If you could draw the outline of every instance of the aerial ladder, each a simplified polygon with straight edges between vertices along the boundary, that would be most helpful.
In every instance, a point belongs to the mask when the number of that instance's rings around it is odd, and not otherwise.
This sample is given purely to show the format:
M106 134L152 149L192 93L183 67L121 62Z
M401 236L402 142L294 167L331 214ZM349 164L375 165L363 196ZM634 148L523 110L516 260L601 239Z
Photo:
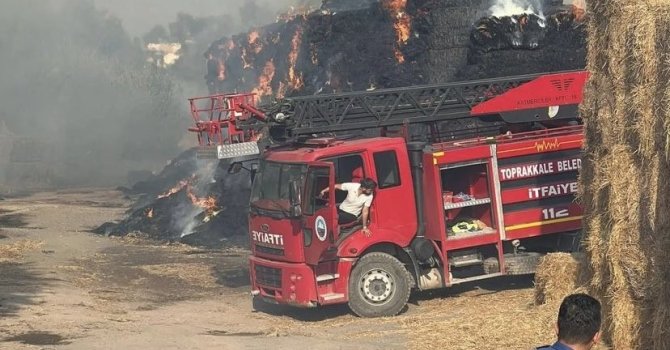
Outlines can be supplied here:
M325 135L343 137L400 135L411 141L419 140L437 142L500 134L501 130L540 124L548 127L579 123L578 106L583 97L583 87L588 76L587 71L566 71L554 73L525 75L440 84L285 98L263 107L256 107L257 97L251 93L215 95L190 99L191 112L195 125L188 130L198 135L198 157L231 161L254 160L266 148Z

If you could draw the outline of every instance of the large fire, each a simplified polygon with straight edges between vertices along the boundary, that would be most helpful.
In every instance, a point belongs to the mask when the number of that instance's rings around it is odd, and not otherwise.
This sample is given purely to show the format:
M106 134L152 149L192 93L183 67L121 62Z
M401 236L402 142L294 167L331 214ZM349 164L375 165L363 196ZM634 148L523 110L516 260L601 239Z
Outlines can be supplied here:
M271 96L273 93L272 85L271 84L275 74L275 66L272 58L265 64L262 74L259 76L258 86L251 91L258 97L267 96Z
M387 10L394 21L394 27L396 34L396 44L394 48L394 54L398 63L403 63L405 60L404 56L401 51L400 48L406 44L410 37L411 31L411 17L406 12L407 0L384 0L383 5Z

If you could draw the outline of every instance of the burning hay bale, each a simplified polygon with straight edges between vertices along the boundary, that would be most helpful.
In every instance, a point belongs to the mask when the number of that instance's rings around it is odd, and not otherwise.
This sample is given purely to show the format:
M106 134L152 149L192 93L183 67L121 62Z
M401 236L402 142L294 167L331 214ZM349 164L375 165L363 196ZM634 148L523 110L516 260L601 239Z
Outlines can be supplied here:
M543 257L537 268L535 275L535 305L542 305L546 304L555 305L560 304L564 297L570 294L584 291L585 277L585 258L583 254L553 253Z
M565 33L578 32L583 33L583 22L577 14L571 11L559 11L546 18L532 13L499 17L493 16L480 19L471 33L471 39L475 49L485 52L496 50L513 49L537 49L546 45L548 40L556 40L556 36Z
M586 31L584 13L581 8L574 7L566 10L559 9L545 17L530 13L499 17L494 16L481 18L475 25L470 34L472 44L468 53L467 63L457 75L459 79L485 78L521 74L578 69L583 69L586 64Z
M251 91L262 97L276 97L323 92L362 90L374 87L413 85L419 82L410 68L398 64L406 58L402 51L409 43L409 15L404 11L407 1L385 0L380 2L373 2L362 9L360 3L348 11L337 11L344 3L338 2L338 6L326 5L319 11L300 13L284 16L276 23L227 38L223 38L212 44L206 55L209 59L208 79L211 90L219 92L240 91Z
M667 256L670 246L670 147L670 94L670 45L670 0L638 1L590 0L588 4L589 21L588 68L591 74L581 111L586 127L585 153L581 176L581 196L587 215L585 221L587 255L592 273L590 287L601 299L605 316L604 333L615 349L670 349L670 338L666 335L670 325L670 261Z
M542 17L531 13L511 16L505 16L500 18L493 16L480 19L472 32L471 37L474 45L484 51L507 49L535 49L539 47L547 32L547 21Z
M320 10L282 16L277 23L251 30L247 33L222 38L212 44L207 52L207 83L211 92L252 91L261 97L278 98L288 96L396 87L447 81L497 76L580 68L584 67L584 54L583 28L576 16L557 7L548 6L544 11L555 14L546 18L534 13L505 16L501 20L483 19L476 25L477 19L486 15L491 4L488 0L465 1L382 0L378 1L326 1ZM499 52L521 47L532 48L544 54L499 54ZM473 25L480 29L472 32ZM490 52L493 47L498 54Z

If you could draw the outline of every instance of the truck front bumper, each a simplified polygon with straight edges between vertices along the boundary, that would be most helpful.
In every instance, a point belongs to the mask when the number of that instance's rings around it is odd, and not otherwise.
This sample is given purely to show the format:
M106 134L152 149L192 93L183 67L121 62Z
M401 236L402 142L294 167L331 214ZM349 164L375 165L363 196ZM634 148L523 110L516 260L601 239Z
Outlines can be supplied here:
M317 306L317 292L314 271L307 265L303 263L292 263L273 261L251 256L250 259L250 275L251 279L252 295L258 297L267 302L279 304L287 304L302 307L313 307Z

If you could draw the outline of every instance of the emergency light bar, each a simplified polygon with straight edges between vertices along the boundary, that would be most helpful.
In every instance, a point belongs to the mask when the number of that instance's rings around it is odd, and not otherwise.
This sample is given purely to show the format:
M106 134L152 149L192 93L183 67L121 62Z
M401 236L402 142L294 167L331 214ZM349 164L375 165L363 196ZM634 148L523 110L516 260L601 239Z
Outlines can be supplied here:
M229 144L217 145L217 158L221 160L222 159L227 159L243 157L247 156L251 156L260 155L260 150L257 141L251 141L249 142L245 142Z

